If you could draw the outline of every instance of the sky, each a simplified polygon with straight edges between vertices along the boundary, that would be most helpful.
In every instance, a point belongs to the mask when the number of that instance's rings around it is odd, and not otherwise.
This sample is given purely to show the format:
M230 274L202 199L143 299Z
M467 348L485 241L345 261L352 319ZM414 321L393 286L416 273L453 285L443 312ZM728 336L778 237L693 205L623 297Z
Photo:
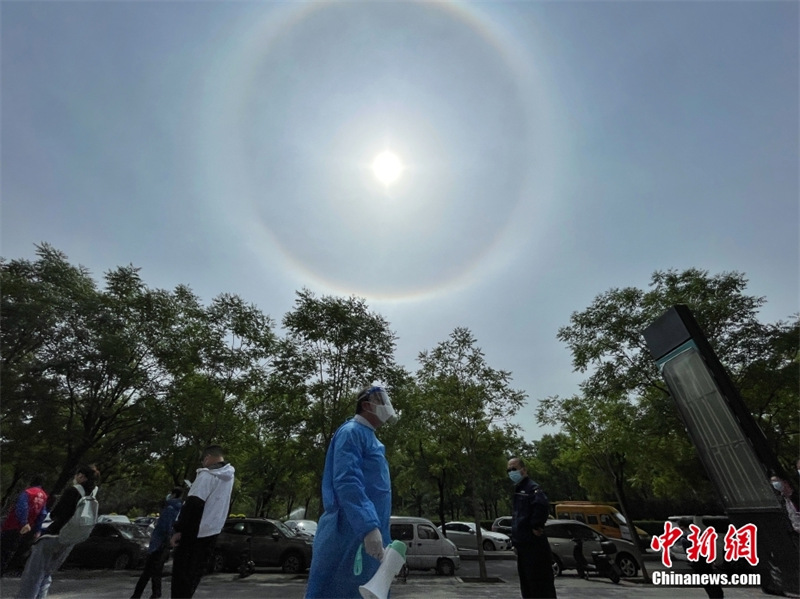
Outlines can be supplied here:
M677 1L449 2L23 1L0 4L0 256L35 259L35 244L49 243L101 280L105 271L133 263L149 287L170 289L186 283L206 302L221 293L236 293L280 322L304 287L320 295L361 296L397 333L397 361L415 372L419 352L436 347L457 327L470 328L491 367L512 372L512 387L528 394L527 405L513 420L528 441L550 432L534 420L538 399L576 394L585 375L573 371L570 352L555 336L573 314L613 287L647 288L653 271L690 268L746 274L749 294L767 298L759 318L772 323L799 312L799 2ZM376 156L388 150L403 167L393 184L380 181L371 167Z

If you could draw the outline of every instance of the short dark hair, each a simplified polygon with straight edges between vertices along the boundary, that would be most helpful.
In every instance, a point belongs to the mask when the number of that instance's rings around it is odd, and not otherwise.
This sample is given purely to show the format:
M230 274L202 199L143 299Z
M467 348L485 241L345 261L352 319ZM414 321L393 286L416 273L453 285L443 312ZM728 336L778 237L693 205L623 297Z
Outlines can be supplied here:
M44 476L40 473L36 473L31 476L29 480L29 487L41 487L44 482Z
M82 465L77 469L76 473L82 474L86 477L87 481L82 485L86 493L90 493L98 483L100 478L100 473L96 466L92 464L88 465Z
M509 459L509 461L513 460L517 460L521 468L525 468L526 466L524 461L521 457L514 455L512 455Z
M369 386L363 388L359 393L357 397L356 404L356 414L360 414L363 410L363 403L369 400L371 390L373 386Z
M171 496L174 498L180 498L183 494L183 488L179 486L177 486L173 488L171 492Z
M201 460L208 456L220 457L220 458L224 457L224 451L222 447L218 445L209 445L202 450L201 456Z

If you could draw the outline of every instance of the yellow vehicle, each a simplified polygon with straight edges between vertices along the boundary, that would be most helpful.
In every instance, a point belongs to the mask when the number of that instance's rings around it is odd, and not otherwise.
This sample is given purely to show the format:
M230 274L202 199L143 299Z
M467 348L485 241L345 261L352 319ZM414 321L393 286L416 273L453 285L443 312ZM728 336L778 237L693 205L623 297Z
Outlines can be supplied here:
M608 537L632 540L627 522L623 515L614 507L610 505L594 503L587 501L576 501L572 502L562 502L555 504L556 519L569 519L583 522ZM636 527L636 534L643 539L649 539L650 535L640 528Z

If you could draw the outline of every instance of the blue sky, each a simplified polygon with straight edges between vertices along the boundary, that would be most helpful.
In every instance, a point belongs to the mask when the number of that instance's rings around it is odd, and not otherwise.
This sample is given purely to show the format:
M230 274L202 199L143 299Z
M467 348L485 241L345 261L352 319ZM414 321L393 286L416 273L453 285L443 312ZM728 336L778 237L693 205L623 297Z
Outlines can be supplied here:
M321 294L359 295L389 320L399 338L397 359L414 371L418 352L432 348L459 326L471 328L492 367L513 371L515 387L529 394L529 403L516 420L529 440L542 436L533 415L537 398L574 394L581 379L555 332L597 295L614 287L646 286L654 270L696 267L715 273L734 270L747 274L750 294L766 296L763 321L783 320L798 311L798 130L798 2L487 2L483 3L69 2L3 2L1 18L2 201L0 251L4 258L33 258L36 243L49 242L99 277L110 268L133 263L150 286L168 288L187 283L206 301L222 292L238 293L280 322L303 286ZM384 149L396 153L405 169L391 187L376 180L369 165Z

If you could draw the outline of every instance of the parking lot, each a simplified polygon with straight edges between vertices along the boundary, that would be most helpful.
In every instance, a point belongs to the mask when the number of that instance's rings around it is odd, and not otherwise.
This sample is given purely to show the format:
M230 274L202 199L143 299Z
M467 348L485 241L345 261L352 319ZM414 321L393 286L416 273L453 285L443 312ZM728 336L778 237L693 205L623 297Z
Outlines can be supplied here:
M462 556L462 566L455 577L438 576L433 572L412 572L405 584L397 580L392 587L391 596L395 598L424 597L428 599L471 598L511 598L520 596L514 555L507 551L486 562L488 576L497 579L497 582L470 582L479 575L478 562L466 552ZM305 595L306 576L283 574L279 568L264 568L243 579L234 574L212 574L204 578L195 596L199 599L257 599L300 599ZM656 587L644 584L641 579L625 580L615 586L610 580L593 577L585 581L569 571L556 579L556 588L560 597L583 599L623 598L670 598L680 595L681 599L705 598L707 594L700 588ZM118 571L69 569L61 571L55 576L49 597L53 599L128 599L140 573L136 570ZM735 588L727 587L724 595L733 599L750 599L767 597L756 587ZM14 597L19 584L19 578L1 578L0 597ZM163 582L167 593L170 582L168 575Z

